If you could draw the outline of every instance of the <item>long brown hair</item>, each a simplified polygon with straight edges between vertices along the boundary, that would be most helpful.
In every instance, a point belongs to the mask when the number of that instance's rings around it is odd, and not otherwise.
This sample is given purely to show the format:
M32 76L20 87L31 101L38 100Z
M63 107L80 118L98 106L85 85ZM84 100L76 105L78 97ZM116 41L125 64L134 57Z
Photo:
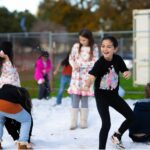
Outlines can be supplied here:
M85 28L83 29L79 32L79 36L81 36L88 39L89 43L90 51L90 60L91 60L93 56L93 52L94 40L93 36L91 31ZM81 51L81 47L83 46L79 41L79 55Z

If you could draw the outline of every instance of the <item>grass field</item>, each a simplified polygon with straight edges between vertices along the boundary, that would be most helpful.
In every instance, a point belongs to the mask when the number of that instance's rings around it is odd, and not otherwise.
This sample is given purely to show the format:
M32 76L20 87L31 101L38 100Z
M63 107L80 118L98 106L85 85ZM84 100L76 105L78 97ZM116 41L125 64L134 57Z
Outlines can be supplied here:
M131 78L128 80L126 80L121 77L120 84L124 89L125 89L126 93L124 98L127 99L143 99L144 97L144 86L138 86L134 87L133 84L133 79ZM30 73L26 74L26 78L24 78L24 73L22 74L20 74L21 79L22 83L21 81L22 86L28 88L28 89L30 93L32 98L36 98L38 94L38 86L36 82L32 76L31 78L31 73L32 75L34 74L30 72ZM52 80L52 88L53 86L51 93L52 98L53 96L57 96L57 93L59 88L60 78L60 74L58 75L54 78ZM66 92L65 90L64 96L68 96L67 90Z
M126 93L124 98L127 99L143 99L145 95L144 92L144 86L133 86L133 78L128 79L130 80L126 80L123 78L121 78L120 83L121 86L125 89Z

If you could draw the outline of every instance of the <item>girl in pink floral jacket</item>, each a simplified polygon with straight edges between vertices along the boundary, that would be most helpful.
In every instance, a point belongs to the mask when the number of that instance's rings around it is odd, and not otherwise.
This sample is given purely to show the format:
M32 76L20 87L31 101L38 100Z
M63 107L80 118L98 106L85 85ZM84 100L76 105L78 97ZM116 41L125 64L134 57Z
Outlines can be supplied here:
M68 93L71 94L72 101L71 118L71 124L70 129L73 130L77 128L78 118L78 112L80 112L80 127L82 128L86 128L88 127L87 123L88 115L88 97L94 95L93 86L90 87L89 90L84 90L84 88L86 84L88 76L88 73L91 69L99 57L99 50L97 46L94 42L94 38L93 37L92 32L87 29L82 29L79 33L79 42L74 44L72 48L71 53L69 58L69 62L72 68L72 75L70 85L68 89ZM80 106L80 102L81 104L81 109Z
M1 44L0 53L0 73L1 71L0 78L0 88L5 84L9 84L13 85L18 86L20 87L21 85L20 84L20 80L18 72L14 64L13 59L13 51L12 47L13 47L11 42L7 41L3 41Z
M43 98L48 99L50 95L50 73L52 70L52 63L49 57L49 53L45 51L42 51L41 55L38 59L36 63L35 74L35 79L37 82L39 86L39 93L38 98L41 99Z

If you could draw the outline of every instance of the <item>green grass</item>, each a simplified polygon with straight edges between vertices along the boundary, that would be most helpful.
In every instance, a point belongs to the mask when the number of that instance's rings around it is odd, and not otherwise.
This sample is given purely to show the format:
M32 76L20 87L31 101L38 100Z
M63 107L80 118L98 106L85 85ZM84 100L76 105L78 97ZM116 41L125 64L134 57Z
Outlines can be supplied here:
M26 87L29 91L30 94L32 98L36 98L38 94L38 88L37 90L38 86L37 83L33 80L27 80L29 81L25 81L21 82L21 86L24 87Z
M125 89L126 93L124 99L143 99L144 97L144 86L135 86L137 87L133 86L133 78L131 78L127 80L121 77L120 81L120 85Z
M20 73L21 82L21 86L26 88L28 89L30 94L32 98L37 98L38 96L38 85L36 81L34 80L35 79L28 74L33 74L33 72L31 73L32 72L28 73L25 77L24 73ZM60 81L60 74L59 74L54 78L52 79L51 84L51 88L52 86L51 91L51 97L56 97L58 92ZM64 98L65 96L69 96L69 93L68 95L67 90L65 90L64 94Z
M131 78L128 80L125 79L121 77L120 81L120 85L125 89L126 93L124 99L143 99L144 97L144 86L138 86L134 87L133 84L133 79ZM34 81L33 73L34 75L33 71L29 71L31 72L24 72L20 73L21 83L22 86L27 88L29 91L32 98L37 98L38 94L38 86L35 80ZM53 78L51 82L53 89L52 87L51 93L51 97L56 97L58 92L60 81L60 74L58 74L55 78ZM69 95L66 90L64 94L64 98L65 96L69 96Z

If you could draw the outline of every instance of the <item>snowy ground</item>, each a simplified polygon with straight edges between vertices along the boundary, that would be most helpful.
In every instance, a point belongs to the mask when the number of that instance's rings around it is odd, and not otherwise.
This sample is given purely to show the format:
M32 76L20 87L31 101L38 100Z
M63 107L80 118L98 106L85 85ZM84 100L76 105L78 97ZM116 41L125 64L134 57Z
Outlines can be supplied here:
M89 118L88 123L89 127L86 129L80 129L80 127L73 131L69 130L70 122L70 117L71 99L68 97L63 99L63 102L61 106L52 107L55 101L55 98L51 98L51 100L40 100L42 101L35 99L33 101L33 115L34 123L32 141L34 144L34 149L39 149L60 150L98 150L98 142L99 132L101 124L101 121L96 108L94 98L89 99ZM121 115L114 110L110 108L111 116L111 123L112 121L111 129L109 133L109 137L107 143L107 149L111 150L115 148L111 142L110 137L113 133L120 125L121 123L124 119ZM126 149L131 150L131 149L142 150L150 149L150 145L145 144L141 143L134 143L128 136L128 130L123 136L122 140L126 148ZM4 129L4 133L2 145L4 149L16 149L17 147L12 139ZM133 103L135 103L135 101L129 100L127 100L128 104L133 108Z

